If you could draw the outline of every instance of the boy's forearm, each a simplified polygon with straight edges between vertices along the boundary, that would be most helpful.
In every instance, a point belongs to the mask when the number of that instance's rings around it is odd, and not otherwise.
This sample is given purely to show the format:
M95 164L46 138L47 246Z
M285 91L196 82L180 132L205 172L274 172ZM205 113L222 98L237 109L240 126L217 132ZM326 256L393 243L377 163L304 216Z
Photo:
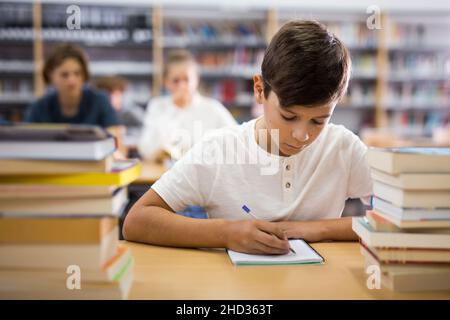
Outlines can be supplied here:
M312 221L284 221L278 222L285 231L288 238L302 238L308 241L313 242L329 240L342 240L340 241L358 240L357 236L352 229L352 217L344 217L337 219L320 220Z
M219 219L194 219L175 214L163 208L152 206L141 206L131 210L124 223L124 237L126 240L146 243L158 245L182 247L208 247L221 248L226 247L226 229L227 221Z

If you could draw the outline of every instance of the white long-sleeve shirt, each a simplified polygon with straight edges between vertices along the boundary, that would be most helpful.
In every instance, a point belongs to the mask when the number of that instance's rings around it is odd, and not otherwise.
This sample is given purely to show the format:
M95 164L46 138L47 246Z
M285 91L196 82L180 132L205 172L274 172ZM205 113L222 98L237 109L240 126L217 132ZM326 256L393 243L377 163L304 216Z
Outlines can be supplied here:
M156 97L151 100L147 108L144 123L144 128L138 146L139 153L144 159L153 160L163 150L167 151L174 159L178 159L197 142L200 141L204 134L210 131L237 124L230 113L219 101L196 94L193 98L192 103L188 106L182 108L178 107L174 104L171 96Z

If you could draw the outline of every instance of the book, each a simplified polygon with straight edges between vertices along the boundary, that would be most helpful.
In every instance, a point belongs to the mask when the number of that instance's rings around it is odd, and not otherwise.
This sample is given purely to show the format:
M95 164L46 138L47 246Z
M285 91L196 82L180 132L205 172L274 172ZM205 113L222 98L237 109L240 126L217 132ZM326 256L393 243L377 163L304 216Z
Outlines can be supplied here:
M403 148L369 148L367 154L367 160L371 167L390 174L409 173L450 173L450 148L433 148L411 147L405 147Z
M425 174L421 173L401 173L396 175L392 175L372 168L371 171L371 175L373 179L387 185L401 189L410 190L450 190L450 173L429 173Z
M117 249L116 254L100 268L92 269L82 269L81 280L82 285L87 282L106 282L119 281L128 268L133 265L133 258L131 254L131 250L123 246L119 246ZM45 268L41 269L27 268L4 268L0 269L0 285L14 284L18 284L22 281L29 284L42 282L42 278L47 281L60 280L66 280L68 276L66 272L67 267L60 267L58 268Z
M127 299L133 282L133 270L134 264L133 259L130 259L128 264L123 267L120 273L117 274L117 279L113 281L85 281L84 276L84 269L81 269L80 289L67 289L67 279L68 275L65 268L59 270L60 274L66 278L58 277L53 277L47 278L48 273L42 273L39 271L35 272L34 278L26 278L30 281L24 281L19 277L23 275L18 271L8 274L14 278L0 283L0 299L50 299L54 300L67 299L109 299ZM2 277L3 270L0 270L0 281L4 279L9 275Z
M61 217L51 218L39 216L27 216L23 217L0 217L0 244L62 244L101 244L101 239L118 226L118 219L114 217Z
M396 206L384 200L374 196L372 200L373 211L378 212L382 212L387 214L392 217L394 217L398 220L404 221L425 220L450 220L450 208L436 208L432 209L422 208L407 208Z
M365 243L361 241L360 252L365 259L365 266L375 265L379 267L382 273L405 273L413 274L430 273L443 273L447 272L450 268L448 264L444 263L436 263L432 262L428 263L414 263L392 262L381 262L380 260L373 251L373 247L369 247L364 244Z
M370 248L361 241L361 246L375 257L380 263L389 264L408 264L412 266L414 264L425 264L429 263L438 264L445 263L450 265L450 249L420 249L412 248L390 247L370 247Z
M119 228L115 226L112 230L102 237L100 243L78 244L57 244L59 243L42 244L26 243L28 244L4 243L0 244L0 268L66 268L70 265L77 265L82 269L96 269L100 268L115 255L119 242Z
M32 123L17 123L0 126L0 142L27 141L45 141L49 142L58 141L93 141L104 140L110 136L106 130L96 125L72 124Z
M32 160L10 159L0 159L0 175L23 175L46 174L64 174L71 173L94 172L107 172L111 170L113 160L112 156L108 156L102 160L92 161L88 160L84 161L56 160Z
M376 231L389 232L407 232L430 233L450 233L450 219L444 220L402 220L385 213L377 209L375 210L370 210L366 212L366 216L368 220L371 225Z
M0 159L22 159L45 160L101 160L105 158L116 150L116 141L107 131L97 126L83 125L36 124L15 124L0 127Z
M373 181L373 192L377 197L387 201L397 206L402 207L441 208L450 208L450 190L403 190L377 181Z
M12 198L21 199L23 198L28 199L63 198L67 199L74 198L95 198L112 196L114 192L119 188L115 185L95 186L78 186L52 185L18 184L0 184L0 199L8 199Z
M128 201L128 197L126 188L120 188L112 196L93 198L43 198L38 201L34 198L0 198L0 213L7 214L30 214L37 215L41 214L48 215L111 215L120 216Z
M387 232L378 232L373 229L368 221L363 217L354 217L352 220L352 229L361 239L366 244L371 247L400 247L423 248L450 249L450 234L429 234L419 233Z
M3 176L0 182L0 184L33 184L75 186L91 186L112 185L121 187L129 184L140 176L141 168L141 163L136 159L125 160L115 161L110 172L95 172L70 174L52 175L33 175L25 176L19 175Z
M382 285L383 285L391 290L399 292L425 291L444 290L450 290L450 267L448 272L440 274L381 274L381 281Z
M378 266L381 271L381 284L393 291L418 291L441 290L450 290L450 268L446 265L420 265L398 264L388 264L380 263L365 247L361 246L361 253L365 258L366 266L373 265Z
M279 265L302 264L319 264L324 263L324 258L313 249L308 243L301 239L296 239L294 240L289 240L290 245L296 253L290 251L288 254L280 255L258 255L241 253L231 250L227 250L231 262L236 265Z

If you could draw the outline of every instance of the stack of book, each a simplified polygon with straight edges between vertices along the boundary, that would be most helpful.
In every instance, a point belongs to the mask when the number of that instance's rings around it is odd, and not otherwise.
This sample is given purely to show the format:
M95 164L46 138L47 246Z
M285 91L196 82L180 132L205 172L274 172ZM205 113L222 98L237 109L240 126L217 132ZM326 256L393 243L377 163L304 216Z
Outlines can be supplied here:
M96 126L14 125L0 127L0 298L61 299L107 299L126 298L131 287L133 276L133 259L130 250L120 245L118 219L128 202L126 186L140 175L140 163L135 160L116 161L111 157L116 148L115 139Z
M384 286L396 291L450 290L450 148L412 148L376 149L368 149L367 160L371 167L373 182L373 191L372 210L367 211L366 216L353 218L353 230L360 236L361 250L367 265L376 265L380 268L381 282Z

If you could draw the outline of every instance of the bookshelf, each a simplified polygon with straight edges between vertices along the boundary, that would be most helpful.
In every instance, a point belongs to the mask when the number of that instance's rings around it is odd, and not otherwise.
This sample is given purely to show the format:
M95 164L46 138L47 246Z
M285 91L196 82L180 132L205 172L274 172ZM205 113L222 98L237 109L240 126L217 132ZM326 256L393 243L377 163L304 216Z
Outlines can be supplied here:
M163 56L167 56L168 51L174 48L185 48L190 50L194 55L199 63L201 80L199 90L204 94L212 97L222 102L228 108L238 121L244 121L252 117L253 96L252 91L252 75L260 71L259 67L267 42L267 10L255 10L250 13L243 10L219 10L212 8L170 7L163 10Z
M6 2L0 4L0 13L5 19L0 20L0 44L4 53L0 58L0 113L3 118L12 121L20 121L23 117L26 108L35 98L43 95L46 90L41 73L45 58L57 44L64 42L73 43L83 48L89 56L92 80L100 76L119 75L126 77L129 82L127 94L135 103L145 107L151 95L150 89L154 80L153 45L153 8L139 7L87 5L79 5L82 9L82 28L78 30L69 30L66 26L66 4L42 3L36 1L18 3Z
M87 51L90 57L93 77L112 74L124 75L130 82L127 94L144 108L150 97L163 93L162 66L168 51L174 48L187 48L193 52L201 66L201 91L222 101L241 122L261 113L261 107L254 104L251 75L257 72L267 43L282 23L288 20L301 18L316 19L324 23L341 38L350 49L353 61L353 74L347 95L339 105L332 121L342 123L358 134L367 128L390 128L399 135L411 137L430 136L435 127L447 125L450 115L450 41L445 32L450 25L447 11L431 6L429 10L394 7L381 15L383 29L370 31L366 26L366 11L348 7L337 10L334 6L270 5L265 2L258 6L210 4L195 1L175 3L133 1L128 7L112 0L105 2L83 1L79 3L84 16L81 30L68 30L65 26L66 4L55 4L55 1L43 2L0 3L0 11L5 18L0 21L0 43L4 52L0 60L0 113L9 120L20 121L25 106L36 96L41 95L45 90L40 73L44 58L56 43L64 41L77 43Z

